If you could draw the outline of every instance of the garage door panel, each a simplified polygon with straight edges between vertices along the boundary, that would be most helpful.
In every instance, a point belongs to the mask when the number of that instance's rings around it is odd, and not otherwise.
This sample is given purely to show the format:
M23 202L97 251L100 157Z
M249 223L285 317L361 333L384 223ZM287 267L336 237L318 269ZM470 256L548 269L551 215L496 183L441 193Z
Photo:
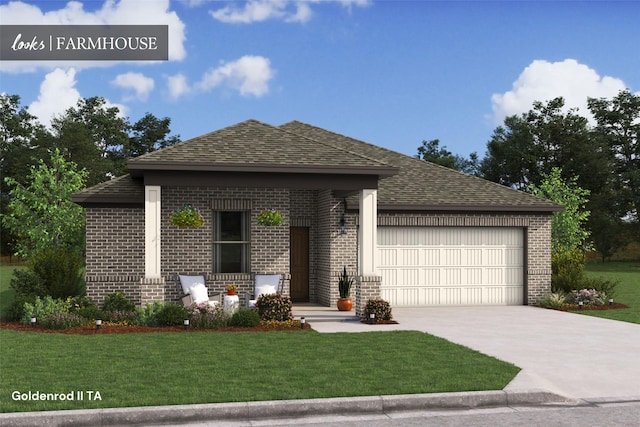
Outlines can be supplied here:
M378 232L378 259L379 273L382 277L381 295L395 306L410 305L470 305L485 304L498 305L523 303L523 231L518 228L422 227L379 227Z

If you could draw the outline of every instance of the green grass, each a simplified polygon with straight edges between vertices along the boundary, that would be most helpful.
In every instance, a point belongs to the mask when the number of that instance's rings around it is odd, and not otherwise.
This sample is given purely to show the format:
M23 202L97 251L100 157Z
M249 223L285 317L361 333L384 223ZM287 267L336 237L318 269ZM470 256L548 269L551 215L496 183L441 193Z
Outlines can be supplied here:
M519 368L440 338L414 331L319 334L314 331L225 333L205 332L108 335L72 335L0 330L0 373L0 411L7 412L249 401L466 391L502 389L518 373ZM11 392L67 393L78 390L100 391L101 401L12 401Z
M13 275L13 271L17 268L25 268L23 267L7 265L0 265L0 318L3 317L6 310L10 305L14 298L15 293L10 286L10 282Z
M614 300L630 307L627 309L623 309L596 311L575 311L578 313L592 316L617 320L640 324L640 263L634 262L611 262L603 263L591 262L587 264L586 271L589 276L594 277L601 277L619 282L615 290Z

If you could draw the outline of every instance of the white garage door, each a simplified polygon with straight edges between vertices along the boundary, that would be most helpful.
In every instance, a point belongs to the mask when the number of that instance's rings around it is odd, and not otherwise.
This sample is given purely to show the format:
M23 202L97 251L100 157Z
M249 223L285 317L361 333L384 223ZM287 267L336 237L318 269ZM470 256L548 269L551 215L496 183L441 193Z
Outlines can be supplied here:
M519 228L417 227L378 227L378 271L382 278L381 297L396 306L461 305L523 305L523 230Z

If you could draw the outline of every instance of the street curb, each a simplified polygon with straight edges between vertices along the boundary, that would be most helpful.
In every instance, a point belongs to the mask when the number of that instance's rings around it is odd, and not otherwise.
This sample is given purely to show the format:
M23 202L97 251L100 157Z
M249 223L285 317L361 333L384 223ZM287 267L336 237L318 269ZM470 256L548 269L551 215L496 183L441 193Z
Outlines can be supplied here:
M58 411L29 412L0 414L0 425L7 427L37 426L87 426L130 425L218 421L241 421L346 414L352 415L373 414L383 414L391 412L442 409L468 409L472 408L560 404L578 404L577 401L542 390L520 391L503 391L492 391L403 395L371 396L339 398L288 400L164 406Z

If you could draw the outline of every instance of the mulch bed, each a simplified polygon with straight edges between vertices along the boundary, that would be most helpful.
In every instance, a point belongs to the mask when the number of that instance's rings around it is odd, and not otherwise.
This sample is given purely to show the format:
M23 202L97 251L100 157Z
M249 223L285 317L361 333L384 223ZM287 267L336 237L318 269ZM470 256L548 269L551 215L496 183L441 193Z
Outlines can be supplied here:
M557 308L553 308L554 310L563 311L592 311L596 310L598 311L616 309L625 309L629 308L628 306L620 303L611 303L613 304L595 305L583 305L583 309L580 309L579 305L575 304L566 304L561 307Z
M370 323L366 320L361 320L360 323L366 324L377 325L394 324L398 324L398 322L394 320L386 320L376 321L376 322L372 324Z
M162 332L251 332L286 331L299 331L302 329L298 326L260 326L248 328L236 327L226 327L218 329L190 329L187 331L181 326L153 327L147 326L102 325L100 330L96 330L95 325L89 325L65 329L47 329L39 326L33 327L21 323L0 321L0 329L29 332L50 333L83 335L112 334L149 333ZM311 329L311 325L307 323L304 329Z

